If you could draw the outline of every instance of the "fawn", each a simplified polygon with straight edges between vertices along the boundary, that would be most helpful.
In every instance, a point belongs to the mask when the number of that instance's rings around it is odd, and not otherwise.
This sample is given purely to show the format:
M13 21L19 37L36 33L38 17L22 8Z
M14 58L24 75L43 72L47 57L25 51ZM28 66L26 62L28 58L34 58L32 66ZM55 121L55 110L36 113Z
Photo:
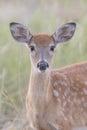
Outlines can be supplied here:
M76 28L76 24L72 22L73 23L67 23L63 25L58 29L56 31L53 35L49 35L42 33L36 35L32 35L28 29L23 25L18 23L10 23L10 30L13 37L15 39L19 42L21 42L27 45L29 49L30 53L31 66L31 70L29 86L28 92L26 98L26 103L27 115L29 122L30 127L34 130L71 130L75 128L86 127L87 125L87 62L80 63L71 65L70 66L58 69L52 69L52 61L56 46L59 44L62 44L66 42L71 39L74 34Z

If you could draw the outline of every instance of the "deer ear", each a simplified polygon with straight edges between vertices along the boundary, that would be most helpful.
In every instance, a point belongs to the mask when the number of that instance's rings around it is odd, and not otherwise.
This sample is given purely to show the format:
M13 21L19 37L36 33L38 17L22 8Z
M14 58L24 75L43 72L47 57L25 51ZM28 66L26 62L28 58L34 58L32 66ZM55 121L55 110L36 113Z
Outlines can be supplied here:
M29 43L29 42L32 37L31 33L29 32L27 28L23 25L18 23L10 23L10 31L14 39L18 41L18 42L25 43Z
M58 43L62 43L66 42L72 38L74 34L76 28L76 24L74 23L69 23L65 24L58 29L56 31L52 36L55 42Z

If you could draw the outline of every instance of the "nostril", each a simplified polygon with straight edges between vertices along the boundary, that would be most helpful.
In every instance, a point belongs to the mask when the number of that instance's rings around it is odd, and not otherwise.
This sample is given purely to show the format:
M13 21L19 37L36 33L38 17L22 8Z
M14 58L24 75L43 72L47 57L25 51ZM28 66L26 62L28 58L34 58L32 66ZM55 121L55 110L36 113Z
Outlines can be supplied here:
M40 65L40 64L38 62L37 67L38 69Z
M49 64L47 62L47 67L49 67Z

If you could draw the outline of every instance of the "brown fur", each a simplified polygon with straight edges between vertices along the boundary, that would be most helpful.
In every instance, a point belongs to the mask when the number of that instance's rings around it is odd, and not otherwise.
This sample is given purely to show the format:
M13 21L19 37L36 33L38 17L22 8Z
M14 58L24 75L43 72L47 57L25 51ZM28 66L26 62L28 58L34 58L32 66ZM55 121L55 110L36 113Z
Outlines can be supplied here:
M56 70L52 70L51 72L51 76L49 73L47 77L42 75L31 75L31 78L29 87L30 87L28 92L27 99L27 106L28 118L32 123L37 130L55 130L59 128L59 130L72 130L72 128L77 127L87 126L87 62L82 63L73 65L63 68ZM31 104L33 105L28 105ZM58 91L58 95L57 93Z
M52 41L53 42L52 36L51 38L49 35L42 33L41 33L36 35L32 38L31 43L32 45L33 41L37 46L37 44L41 46L43 46L41 45L47 46L48 43L49 45Z
M65 24L58 29L57 30L52 36L50 36L46 34L39 34L34 36L30 33L26 27L21 24L15 23L11 23L10 25L11 33L15 39L19 42L27 43L29 47L30 51L31 67L31 71L29 87L28 92L26 98L26 102L27 116L29 121L30 127L34 130L73 130L78 127L79 128L86 127L87 130L87 62L76 64L66 67L60 69L52 70L51 71L52 58L54 53L54 49L58 43L62 43L66 42L70 39L71 39L75 31L76 25L75 23L69 23ZM41 66L38 67L38 62ZM46 69L42 66L42 65L44 65ZM44 62L44 64L40 63Z

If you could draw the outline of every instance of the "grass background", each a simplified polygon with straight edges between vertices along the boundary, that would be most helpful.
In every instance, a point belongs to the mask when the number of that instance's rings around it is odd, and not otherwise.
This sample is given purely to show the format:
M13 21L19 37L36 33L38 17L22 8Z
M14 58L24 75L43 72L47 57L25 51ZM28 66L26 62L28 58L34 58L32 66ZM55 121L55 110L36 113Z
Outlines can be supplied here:
M87 0L33 0L27 0L23 1L19 0L0 0L0 130L28 130L28 125L26 120L25 103L25 99L27 91L29 79L30 69L29 51L28 50L25 46L19 44L14 41L10 33L9 28L9 23L12 22L18 22L23 24L27 26L32 33L35 34L41 32L43 32L51 34L60 26L65 23L73 21L77 23L77 26L75 34L71 41L69 41L69 44L61 45L58 46L54 59L54 67L57 68L71 64L87 60Z

